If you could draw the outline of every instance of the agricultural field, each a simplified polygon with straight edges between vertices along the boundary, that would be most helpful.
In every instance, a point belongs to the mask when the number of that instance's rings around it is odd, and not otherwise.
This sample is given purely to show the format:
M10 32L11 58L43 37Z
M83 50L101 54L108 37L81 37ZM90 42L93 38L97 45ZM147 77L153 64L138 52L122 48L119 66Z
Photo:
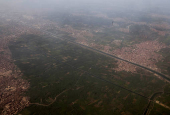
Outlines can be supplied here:
M29 89L25 95L30 97L30 106L21 111L21 114L42 114L46 113L57 114L110 114L142 114L144 111L148 103L148 98L154 93L161 90L165 83L153 74L144 70L139 68L137 73L128 72L124 71L117 71L113 69L117 67L117 60L106 56L75 45L66 41L47 36L42 36L30 34L31 35L23 35L12 42L9 47L16 65L20 68L23 73L23 78L29 81L30 85Z

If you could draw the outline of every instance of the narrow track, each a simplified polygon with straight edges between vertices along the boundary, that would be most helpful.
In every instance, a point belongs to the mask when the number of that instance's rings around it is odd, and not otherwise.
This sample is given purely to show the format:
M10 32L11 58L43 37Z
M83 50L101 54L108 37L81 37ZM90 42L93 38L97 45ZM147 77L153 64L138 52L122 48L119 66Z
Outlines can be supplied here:
M46 106L49 106L55 102L57 98L58 97L67 91L69 90L67 89L63 91L59 94L57 95L56 96L53 101L49 104L45 104L35 103L31 103L29 104L33 105Z

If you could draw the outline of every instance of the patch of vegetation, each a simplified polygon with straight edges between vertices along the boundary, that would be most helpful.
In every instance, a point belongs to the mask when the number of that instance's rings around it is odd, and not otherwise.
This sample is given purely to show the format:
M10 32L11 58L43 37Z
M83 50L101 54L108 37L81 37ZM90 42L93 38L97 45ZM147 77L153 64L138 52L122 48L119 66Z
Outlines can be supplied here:
M130 28L130 33L132 33L138 35L142 35L140 34L144 35L148 33L148 30L150 33L150 28L148 26L144 25L131 25Z
M52 14L47 16L45 19L48 19L55 22L59 23L61 27L64 27L65 25L69 25L73 27L75 29L82 29L82 27L86 27L87 26L91 28L101 27L105 25L107 26L111 25L111 21L108 19L101 18L93 16L83 15L74 15L70 13L64 13L66 12L62 13L64 12L60 13L62 12L56 12Z
M150 115L169 115L170 114L170 110L166 108L162 107L162 106L155 103L153 108L150 112Z
M157 64L158 67L161 68L161 72L167 75L170 75L170 48L164 48L160 50L159 53L165 58L161 59L164 61L159 61Z
M166 45L170 45L170 36L167 36L163 39L161 39L161 42L165 43Z

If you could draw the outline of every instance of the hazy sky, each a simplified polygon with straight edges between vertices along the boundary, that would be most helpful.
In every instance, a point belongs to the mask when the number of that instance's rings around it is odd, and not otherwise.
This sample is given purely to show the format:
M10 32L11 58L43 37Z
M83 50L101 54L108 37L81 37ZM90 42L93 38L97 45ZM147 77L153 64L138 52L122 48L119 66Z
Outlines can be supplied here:
M78 8L82 8L87 9L94 8L98 9L111 7L110 8L116 7L126 11L127 9L136 10L157 9L161 10L170 9L169 7L170 3L170 0L0 0L0 7L1 11L3 9L8 10L12 9L12 11L15 10L21 10L26 8L31 10L32 9L39 9L37 10L61 8L60 10L65 9L63 8L73 9L73 8L78 10Z

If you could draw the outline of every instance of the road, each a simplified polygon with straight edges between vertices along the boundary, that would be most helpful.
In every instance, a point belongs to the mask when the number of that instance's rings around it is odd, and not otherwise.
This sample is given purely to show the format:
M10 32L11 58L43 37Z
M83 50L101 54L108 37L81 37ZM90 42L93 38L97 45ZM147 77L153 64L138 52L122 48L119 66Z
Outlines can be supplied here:
M62 40L67 41L74 44L78 45L91 50L105 55L110 57L115 58L122 61L127 62L134 65L147 70L158 75L164 79L165 80L169 82L170 82L170 78L165 75L161 73L156 71L149 68L136 63L129 61L125 59L123 59L114 55L101 51L88 46L78 43L74 41L70 40L67 39L67 40L60 38L56 35L52 33L44 31L42 31L56 38L58 38Z

